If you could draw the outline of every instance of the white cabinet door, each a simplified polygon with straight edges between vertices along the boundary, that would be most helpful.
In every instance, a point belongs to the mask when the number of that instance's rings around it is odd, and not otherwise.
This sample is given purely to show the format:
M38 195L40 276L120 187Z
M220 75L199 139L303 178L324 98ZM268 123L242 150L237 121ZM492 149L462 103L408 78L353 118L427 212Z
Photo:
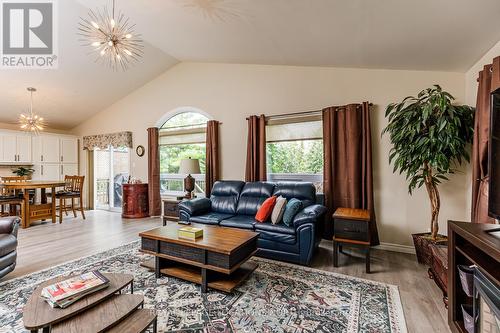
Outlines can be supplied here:
M64 176L67 175L71 176L78 175L78 164L74 163L72 164L63 164L62 167L62 172L61 179L64 179Z
M51 181L56 180L61 180L61 165L59 164L42 164L40 167L40 176L42 180L47 180Z
M26 136L17 136L16 138L17 154L17 161L20 162L27 162L31 163L32 162L31 143L31 138L32 137L24 135Z
M59 144L60 139L56 136L47 135L45 136L40 136L40 151L41 157L40 155L41 162L48 163L60 163L60 142Z
M61 162L66 163L78 163L78 142L76 138L62 138L60 139L61 155Z
M16 136L14 135L4 135L2 140L3 154L2 161L5 162L16 162L17 160Z

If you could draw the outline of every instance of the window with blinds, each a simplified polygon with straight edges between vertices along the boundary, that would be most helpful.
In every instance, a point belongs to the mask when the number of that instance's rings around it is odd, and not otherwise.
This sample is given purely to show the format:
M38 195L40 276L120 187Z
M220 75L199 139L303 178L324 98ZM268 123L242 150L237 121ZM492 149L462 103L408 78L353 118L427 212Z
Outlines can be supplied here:
M267 121L266 130L266 140L268 179L272 181L309 181L315 183L318 192L322 192L323 153L322 126L321 114L310 114L291 117L272 117Z

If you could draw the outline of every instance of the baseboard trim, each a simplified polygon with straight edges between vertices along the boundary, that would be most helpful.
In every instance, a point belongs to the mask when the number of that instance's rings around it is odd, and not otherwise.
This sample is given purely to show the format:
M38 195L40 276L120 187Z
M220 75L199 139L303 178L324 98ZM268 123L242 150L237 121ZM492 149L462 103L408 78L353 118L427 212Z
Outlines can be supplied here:
M398 252L402 253L415 254L415 250L413 246L403 245L398 244L388 243L381 242L380 245L374 247L374 248L387 251Z

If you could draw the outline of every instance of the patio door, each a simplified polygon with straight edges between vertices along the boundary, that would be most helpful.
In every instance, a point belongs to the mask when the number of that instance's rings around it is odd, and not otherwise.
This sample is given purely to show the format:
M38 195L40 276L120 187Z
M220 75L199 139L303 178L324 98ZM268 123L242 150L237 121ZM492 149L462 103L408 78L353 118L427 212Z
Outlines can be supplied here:
M94 149L94 207L97 209L121 212L122 208L122 184L128 180L130 169L130 156L128 148L116 148L111 146L106 149Z

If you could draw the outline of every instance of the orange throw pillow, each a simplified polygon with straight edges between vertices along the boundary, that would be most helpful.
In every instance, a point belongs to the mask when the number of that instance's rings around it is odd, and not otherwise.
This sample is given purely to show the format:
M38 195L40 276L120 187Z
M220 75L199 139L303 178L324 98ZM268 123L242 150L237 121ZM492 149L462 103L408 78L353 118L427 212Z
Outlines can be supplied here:
M255 217L255 219L259 222L265 222L270 216L276 203L277 197L275 196L271 196L263 202L262 206L259 209Z

